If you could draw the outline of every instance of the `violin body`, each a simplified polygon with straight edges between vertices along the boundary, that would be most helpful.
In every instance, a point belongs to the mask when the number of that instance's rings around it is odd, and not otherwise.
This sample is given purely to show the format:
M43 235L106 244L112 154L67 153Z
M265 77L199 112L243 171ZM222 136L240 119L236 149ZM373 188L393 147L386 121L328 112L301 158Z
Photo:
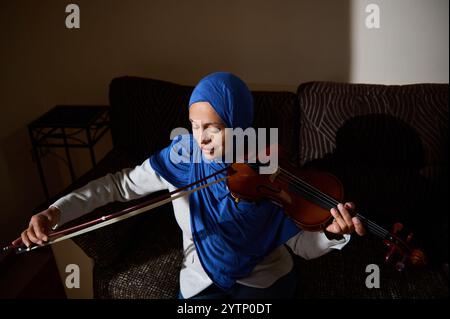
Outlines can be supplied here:
M302 188L297 186L297 182L292 178L291 174L337 200L342 201L344 196L342 183L333 175L325 172L311 171L305 171L291 168L288 175L279 171L271 175L261 175L249 165L242 163L234 163L229 168L229 177L227 181L231 195L237 200L259 201L267 198L283 206L285 213L301 228L308 231L319 231L324 229L332 220L332 216L330 212L331 206L321 202L314 201L313 195Z

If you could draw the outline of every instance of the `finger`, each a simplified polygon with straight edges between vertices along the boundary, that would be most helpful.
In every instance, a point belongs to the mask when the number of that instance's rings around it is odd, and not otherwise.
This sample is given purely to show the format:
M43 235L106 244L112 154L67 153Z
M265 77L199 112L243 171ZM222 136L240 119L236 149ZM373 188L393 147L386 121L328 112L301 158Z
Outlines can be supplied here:
M34 243L39 244L40 240L40 239L37 238L35 232L34 234L34 229L32 224L30 224L29 228L27 230L27 235L30 241Z
M21 235L22 242L28 247L32 246L31 245L31 241L28 238L27 234L27 230L26 230L22 232Z
M348 211L342 203L338 204L338 208L343 219L347 226L350 233L354 231L354 227L351 214Z
M338 210L336 208L332 208L331 211L331 213L335 219L335 221L339 226L341 229L341 231L342 233L346 233L348 231L348 227Z
M39 219L35 221L37 222L32 223L34 231L34 232L36 235L36 236L41 242L42 244L42 241L47 241L47 235L44 233L45 231L42 225L46 223L42 220L46 218L43 216Z
M355 230L357 234L361 236L365 235L366 231L365 228L359 218L355 217L353 217L352 220L355 226Z
M326 230L329 232L337 234L340 234L342 230L341 229L338 223L334 221L334 222L327 226Z
M23 241L21 237L18 238L11 242L11 245L16 246L18 246L23 243Z
M354 210L355 208L355 204L352 202L346 202L344 206L348 209L350 210Z
M48 210L44 212L43 215L44 216L48 219L48 223L45 224L48 226L46 229L47 232L50 231L51 227L53 227L57 222L57 216L55 216L48 212Z

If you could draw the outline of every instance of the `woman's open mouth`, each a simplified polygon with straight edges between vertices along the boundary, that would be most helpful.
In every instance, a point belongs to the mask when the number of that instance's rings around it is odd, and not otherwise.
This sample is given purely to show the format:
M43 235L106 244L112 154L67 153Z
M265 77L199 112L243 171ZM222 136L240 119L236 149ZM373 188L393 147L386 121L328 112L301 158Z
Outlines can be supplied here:
M201 148L204 153L206 154L213 155L214 153L214 148Z

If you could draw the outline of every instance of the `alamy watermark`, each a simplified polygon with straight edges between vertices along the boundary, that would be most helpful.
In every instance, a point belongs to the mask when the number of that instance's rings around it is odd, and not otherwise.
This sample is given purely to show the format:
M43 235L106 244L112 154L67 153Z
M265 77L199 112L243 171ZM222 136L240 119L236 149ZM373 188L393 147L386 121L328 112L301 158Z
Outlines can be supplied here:
M80 288L80 267L76 264L68 264L65 269L65 272L68 273L68 274L65 280L65 284L67 288L71 289L76 288Z
M375 288L380 288L380 270L378 265L374 264L370 264L366 266L365 272L370 274L366 277L365 283L366 287L370 289Z
M226 128L219 134L211 133L209 139L208 145L213 144L207 150L214 153L214 157L206 160L204 156L202 161L213 161L227 163L259 163L259 174L272 174L276 172L278 168L278 128L269 128L269 135L266 128L257 128L249 127L244 130L241 128ZM172 130L170 137L173 140L178 137L170 153L170 159L174 164L183 163L200 163L202 160L202 153L200 148L194 145L194 149L191 149L189 131L184 128L176 128ZM208 130L205 130L204 135L209 135Z
M366 6L365 11L365 12L369 14L366 16L365 23L366 28L371 29L379 29L380 27L380 9L379 5L373 3Z
M65 9L65 13L69 13L66 17L65 22L66 28L71 29L79 29L80 27L80 9L78 5L76 4L68 4Z

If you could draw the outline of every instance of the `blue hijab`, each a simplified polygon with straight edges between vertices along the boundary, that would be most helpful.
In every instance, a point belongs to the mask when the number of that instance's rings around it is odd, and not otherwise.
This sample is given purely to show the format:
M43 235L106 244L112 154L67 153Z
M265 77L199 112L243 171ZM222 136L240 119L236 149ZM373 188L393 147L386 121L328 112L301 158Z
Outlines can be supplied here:
M300 231L293 221L286 217L282 208L268 200L256 204L246 201L234 202L224 180L218 183L191 194L189 198L192 236L201 263L206 273L215 284L224 290L230 289L236 281L249 275L254 267L268 254ZM227 127L247 129L253 122L253 101L251 93L243 81L233 74L222 72L217 72L207 76L200 81L193 91L189 103L189 107L196 102L209 102ZM150 157L150 163L154 170L175 187L181 187L210 175L230 164L214 161L208 161L201 156L201 150L190 134L177 136L169 146ZM197 158L197 162L185 162L174 164L171 160L170 152L176 152L181 155L188 155L190 159ZM226 176L225 172L207 180L210 182Z

